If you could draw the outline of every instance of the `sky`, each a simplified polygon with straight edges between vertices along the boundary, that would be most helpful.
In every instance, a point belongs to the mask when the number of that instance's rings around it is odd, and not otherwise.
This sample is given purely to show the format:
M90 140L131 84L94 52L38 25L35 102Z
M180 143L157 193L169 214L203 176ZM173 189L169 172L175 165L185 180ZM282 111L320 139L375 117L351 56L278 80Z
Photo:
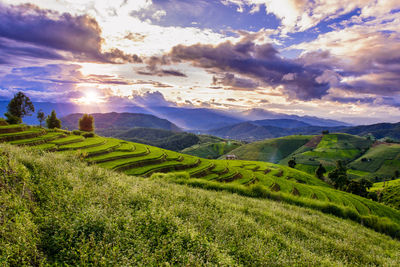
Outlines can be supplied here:
M280 113L317 116L359 124L400 121L400 0L312 0L112 0L0 0L0 99L11 99L16 92L22 91L35 101L105 106L109 108L125 105L151 105L240 110L259 108Z

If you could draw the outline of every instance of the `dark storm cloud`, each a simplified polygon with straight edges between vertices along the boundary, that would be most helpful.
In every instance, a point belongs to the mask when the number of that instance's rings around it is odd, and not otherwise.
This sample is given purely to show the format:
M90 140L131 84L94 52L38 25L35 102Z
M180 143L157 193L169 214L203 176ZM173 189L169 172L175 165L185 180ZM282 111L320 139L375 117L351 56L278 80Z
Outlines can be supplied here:
M214 80L215 83L228 84L232 85L236 84L244 88L256 88L257 84L261 84L275 86L283 85L285 91L290 98L295 98L303 100L309 100L322 97L327 94L329 87L329 83L325 82L318 82L317 79L324 71L322 70L308 66L307 67L297 62L279 57L278 52L271 44L258 45L247 38L235 44L228 41L217 46L201 44L189 46L179 45L174 47L171 52L159 60L159 64L170 64L170 62L180 62L187 61L198 67L204 68L210 71L223 72L231 73L227 76ZM235 73L247 78L235 78ZM249 83L250 79L254 80Z
M101 36L101 30L96 20L86 15L78 16L73 16L68 13L61 14L50 10L44 10L30 4L15 6L6 6L0 3L0 37L16 41L22 44L26 44L49 49L47 55L43 49L35 56L38 57L43 54L43 58L60 59L54 50L68 52L73 59L84 61L106 63L123 63L127 62L136 63L141 61L140 56L126 54L117 48L106 52L101 51L103 40ZM27 55L33 55L32 51L32 47L30 52L29 47L21 48L18 53L31 53ZM0 47L1 50L8 48Z

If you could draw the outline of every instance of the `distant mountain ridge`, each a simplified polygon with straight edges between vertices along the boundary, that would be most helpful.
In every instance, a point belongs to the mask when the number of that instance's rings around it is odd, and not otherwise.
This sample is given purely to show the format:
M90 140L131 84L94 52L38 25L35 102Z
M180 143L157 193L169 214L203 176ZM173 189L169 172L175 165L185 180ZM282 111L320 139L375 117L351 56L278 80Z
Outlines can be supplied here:
M335 120L319 118L320 117L308 116L291 115L279 113L257 108L253 108L255 109L250 109L245 111L240 114L246 119L252 121L261 120L265 120L280 119L278 120L286 119L299 121L314 126L323 126L327 127L344 126L351 126L351 124Z
M283 136L303 134L304 135L320 134L322 131L327 130L331 132L346 133L355 135L364 136L371 134L376 138L379 139L386 137L391 138L396 140L400 140L400 123L382 123L369 125L353 126L342 126L330 127L306 125L306 123L293 120L283 119L285 120L268 120L250 121L227 126L211 130L207 133L223 138L229 138L239 140L252 141L256 141L271 138L283 137Z
M135 113L120 113L112 112L110 113L96 113L90 114L94 117L96 129L106 129L111 128L126 129L138 127L142 127L160 129L176 131L181 131L181 129L177 126L168 120L159 118L155 116L147 114ZM77 129L79 120L83 114L81 113L75 113L61 118L63 128L73 129Z
M203 132L205 133L210 130L243 122L259 120L284 119L300 121L310 125L317 126L331 127L336 126L349 126L347 123L326 119L308 116L289 115L280 113L273 112L261 109L252 109L245 111L239 111L234 109L226 110L203 108L176 107L158 106L147 106L145 107L132 105L110 106L105 105L103 106L87 106L69 103L34 102L35 110L42 109L47 116L54 109L59 117L64 117L71 114L78 113L108 113L112 112L125 113L138 113L151 115L168 120L182 129ZM24 122L28 124L38 124L35 114L24 118ZM9 101L0 101L0 114L4 114Z

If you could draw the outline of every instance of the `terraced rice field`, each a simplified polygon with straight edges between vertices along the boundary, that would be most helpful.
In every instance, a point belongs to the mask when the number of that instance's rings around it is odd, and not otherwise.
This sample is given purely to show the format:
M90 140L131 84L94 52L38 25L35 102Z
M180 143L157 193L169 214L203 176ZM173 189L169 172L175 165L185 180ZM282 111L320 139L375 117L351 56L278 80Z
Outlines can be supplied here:
M123 141L116 139L96 136L88 138L65 131L47 130L19 125L0 127L0 140L13 144L28 146L45 150L60 151L78 151L89 164L98 164L103 167L126 173L130 175L147 177L156 172L164 173L182 171L187 172L191 179L204 181L212 183L229 184L246 187L259 185L273 192L277 192L299 198L302 201L311 201L329 202L352 210L362 215L373 215L389 218L396 223L400 224L400 212L375 202L347 193L335 190L325 183L314 176L301 171L284 166L266 162L233 160L229 161L223 160L210 160L166 150L148 145ZM361 142L365 139L353 140L345 145L346 141L338 142L338 137L328 136L323 138L316 148L312 153L326 154L327 159L333 159L339 156L345 156L354 157L363 146ZM338 152L322 150L331 142L348 148L346 155L338 155ZM309 152L306 157L313 157Z

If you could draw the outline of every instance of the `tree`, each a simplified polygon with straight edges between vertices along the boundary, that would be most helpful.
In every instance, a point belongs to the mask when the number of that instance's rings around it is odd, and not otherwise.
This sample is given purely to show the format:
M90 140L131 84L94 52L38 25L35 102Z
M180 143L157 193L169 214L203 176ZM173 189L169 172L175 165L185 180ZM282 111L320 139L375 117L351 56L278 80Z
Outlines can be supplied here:
M317 178L322 179L323 179L324 174L326 173L326 169L324 168L322 164L319 164L319 165L315 172Z
M329 134L329 130L323 130L322 133L323 135L328 134Z
M37 119L39 120L40 126L41 127L42 127L42 123L45 121L46 117L45 118L45 113L40 109L37 113Z
M46 120L47 127L50 129L59 128L61 128L61 121L57 118L55 110L52 110L51 115L48 116Z
M79 130L84 131L90 132L94 131L94 120L93 116L88 114L84 114L79 120Z
M364 178L359 181L355 181L355 180L349 182L346 188L346 191L353 194L359 195L363 197L367 197L368 196L368 192L367 190L372 187L372 183L368 180Z
M345 166L343 161L339 160L336 163L336 168L328 174L328 178L332 181L332 183L335 188L343 190L347 185L349 181L348 180L347 175L346 171L347 172L346 166Z
M400 174L399 170L396 170L394 176L394 178L399 178Z
M297 163L296 164L295 158L293 158L288 161L288 165L290 168L294 168Z
M7 107L7 113L4 114L7 118L8 123L12 124L21 123L23 117L32 115L30 114L35 111L33 104L28 96L21 92L16 93L14 97L9 103Z

